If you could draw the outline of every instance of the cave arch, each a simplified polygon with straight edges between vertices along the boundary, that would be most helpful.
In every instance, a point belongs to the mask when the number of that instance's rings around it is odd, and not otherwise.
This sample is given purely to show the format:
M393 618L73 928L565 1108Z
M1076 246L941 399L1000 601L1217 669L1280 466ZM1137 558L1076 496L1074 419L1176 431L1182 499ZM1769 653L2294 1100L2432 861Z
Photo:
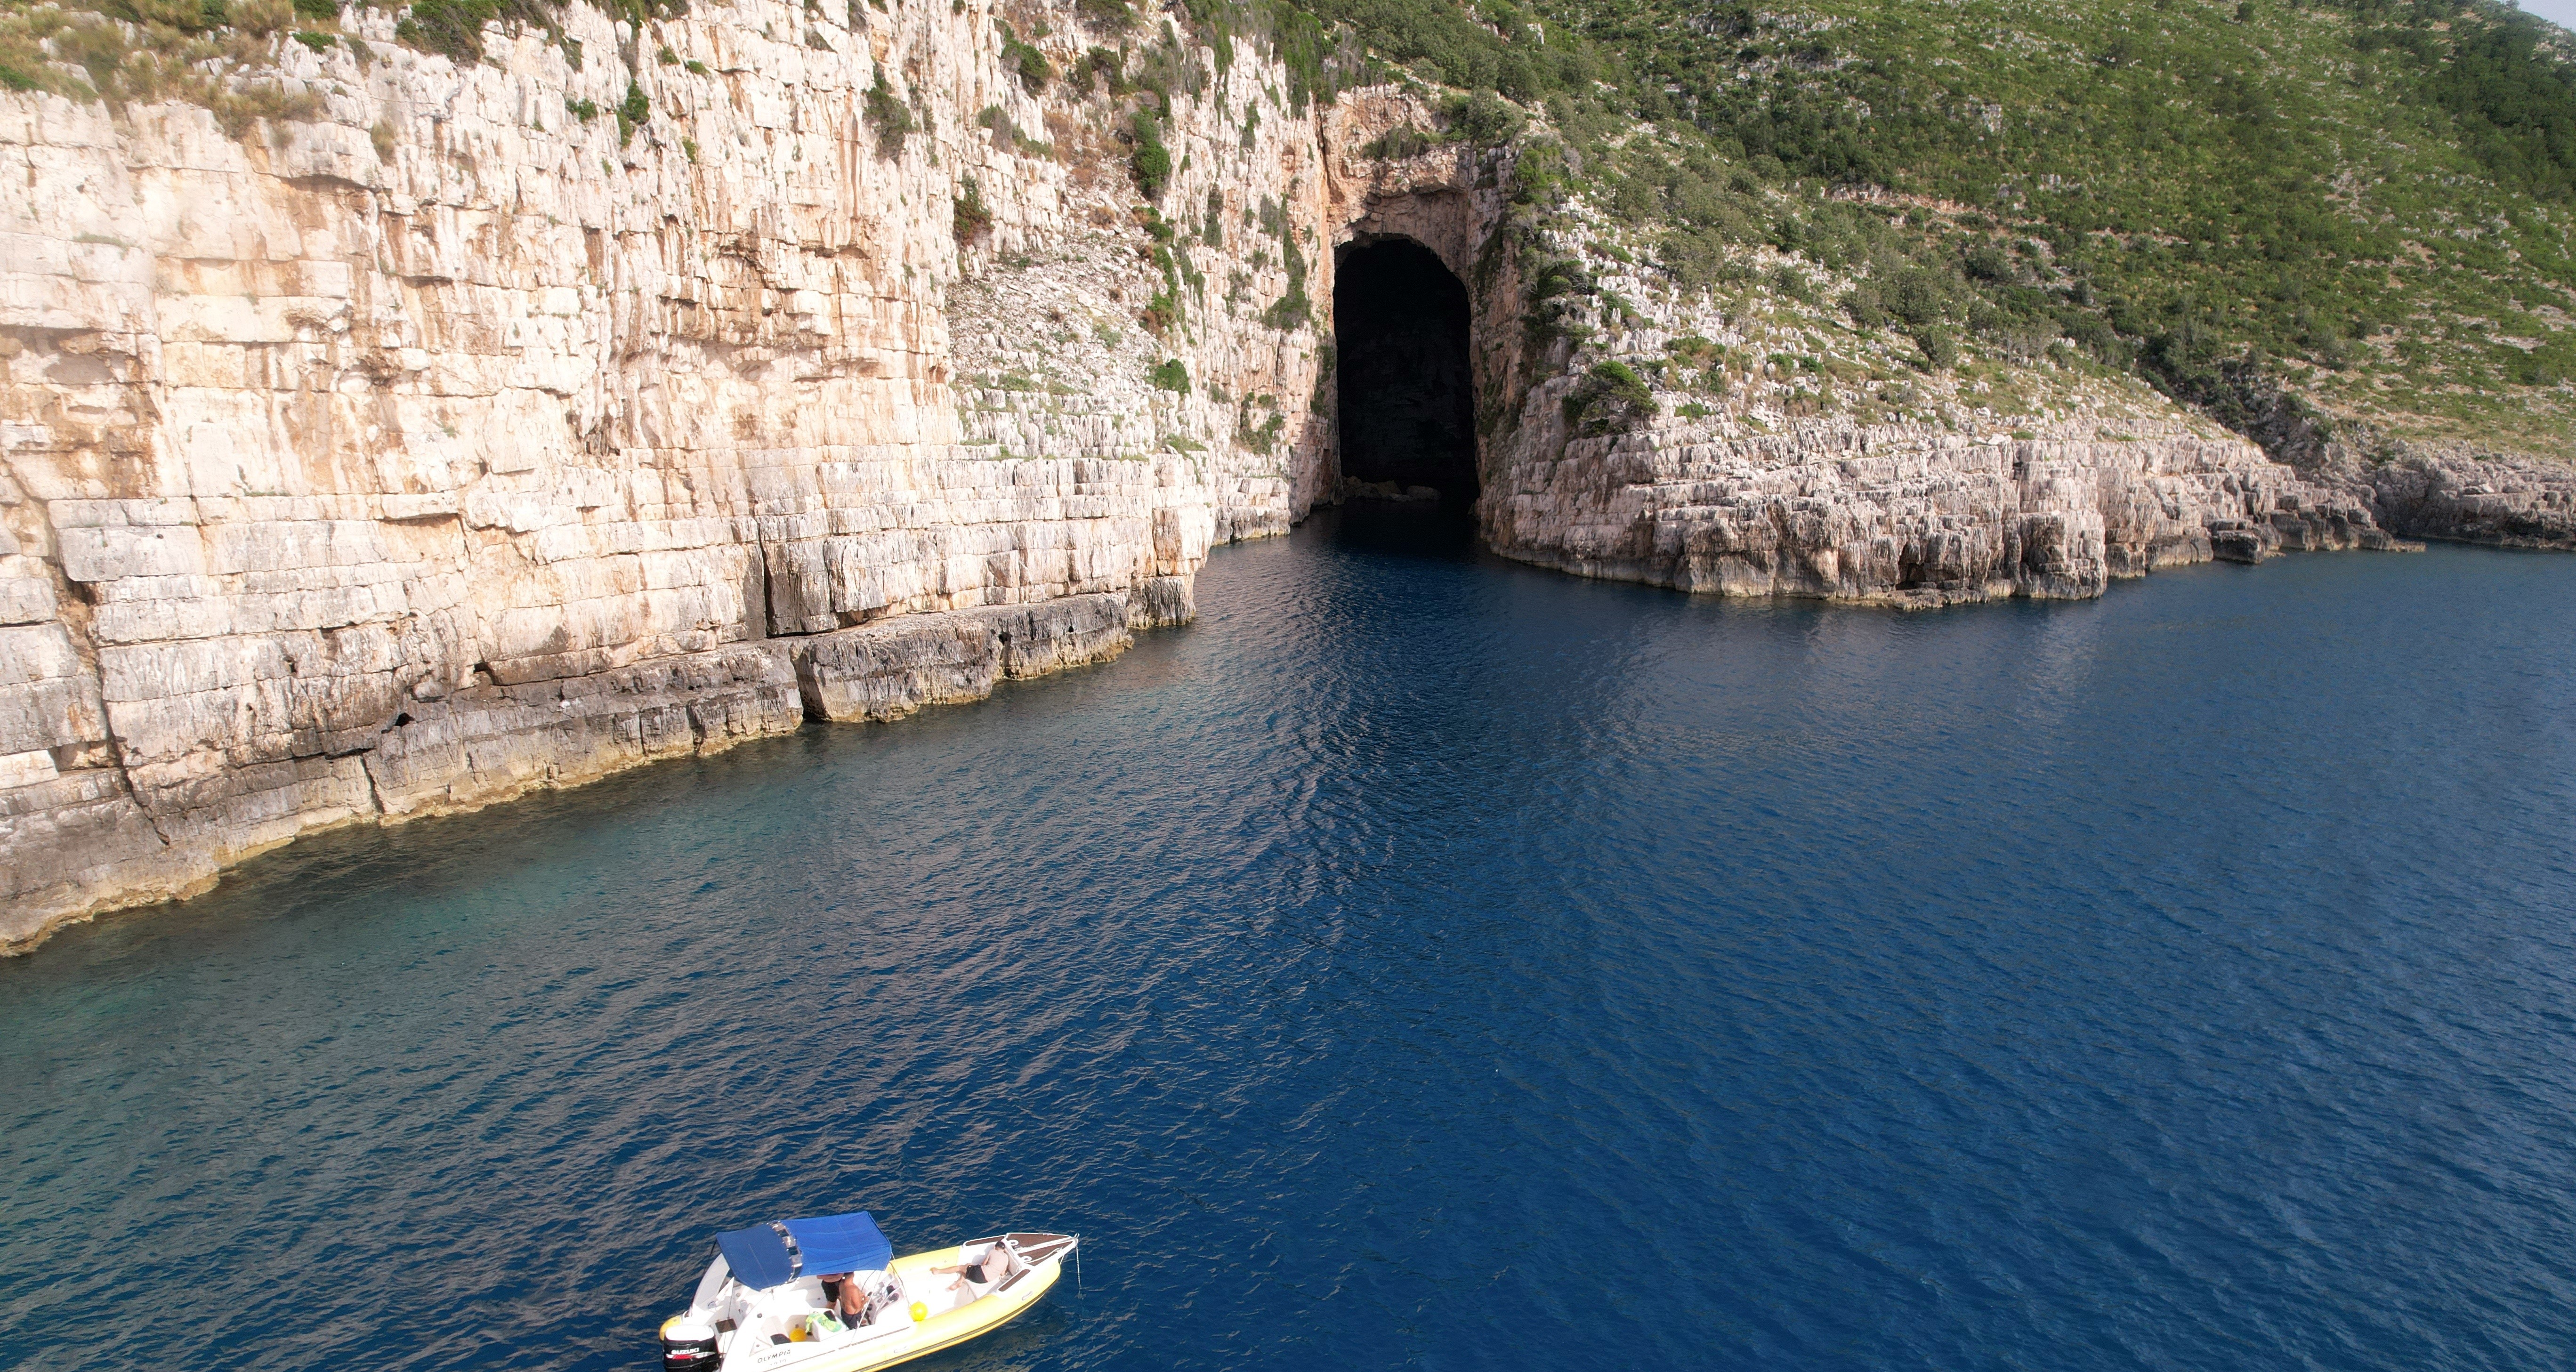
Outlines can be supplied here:
M1388 237L1354 242L1341 250L1333 295L1340 468L1347 481L1438 490L1443 507L1460 512L1473 506L1480 489L1470 335L1471 311L1467 288L1436 253L1409 238Z

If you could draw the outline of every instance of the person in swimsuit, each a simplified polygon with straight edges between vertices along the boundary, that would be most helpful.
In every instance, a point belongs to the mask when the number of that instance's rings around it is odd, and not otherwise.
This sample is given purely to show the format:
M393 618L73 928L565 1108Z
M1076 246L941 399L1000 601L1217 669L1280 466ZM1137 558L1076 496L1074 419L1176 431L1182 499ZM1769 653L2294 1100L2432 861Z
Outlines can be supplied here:
M819 1281L827 1303L826 1308L835 1312L846 1328L856 1328L862 1323L868 1295L854 1273L823 1277Z
M932 1274L959 1273L958 1280L947 1289L953 1291L969 1288L969 1283L980 1285L994 1284L1006 1279L1017 1266L1017 1259L1005 1244L997 1241L989 1247L981 1258L974 1262L943 1266L934 1266L929 1269Z

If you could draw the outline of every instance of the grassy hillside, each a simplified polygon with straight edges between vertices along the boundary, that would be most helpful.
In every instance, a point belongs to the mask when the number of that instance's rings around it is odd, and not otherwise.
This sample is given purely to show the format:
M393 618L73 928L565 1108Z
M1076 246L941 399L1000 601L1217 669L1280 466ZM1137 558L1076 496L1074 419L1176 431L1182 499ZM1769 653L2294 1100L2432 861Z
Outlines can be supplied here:
M1715 240L1760 236L1862 279L1847 303L1858 326L1959 331L2021 353L2059 337L2250 430L2263 430L2278 389L2364 429L2411 437L2465 437L2562 457L2576 452L2567 421L2576 410L2576 243L2576 80L2559 31L2496 3L2240 0L1822 0L1774 8L1701 0L1480 0L1313 0L1320 17L1352 26L1385 58L1448 85L1487 87L1554 114L1584 178L1632 221L1663 224L1670 266L1687 274ZM1791 189L1804 210L1743 193L1748 182ZM1638 139L1636 119L1671 132Z
M1394 73L1476 94L1437 136L1525 142L1523 193L1540 208L1572 189L1612 215L1684 286L1744 286L1749 244L1763 243L1827 269L1843 319L1863 335L1893 331L1935 369L1959 353L2130 370L2259 438L2321 416L2353 435L2467 439L2576 458L2576 241L2576 69L2567 35L2492 0L1792 0L1768 8L1735 0L1183 0L1178 36L1152 5L1075 0L1093 31L1121 37L1064 79L1191 85L1197 45L1261 44L1288 64L1293 103ZM0 0L0 85L110 101L197 98L240 133L261 119L311 117L318 102L261 76L282 44L335 45L339 0ZM411 0L400 41L471 61L486 18L553 26L557 0ZM678 11L687 0L608 0L634 19Z

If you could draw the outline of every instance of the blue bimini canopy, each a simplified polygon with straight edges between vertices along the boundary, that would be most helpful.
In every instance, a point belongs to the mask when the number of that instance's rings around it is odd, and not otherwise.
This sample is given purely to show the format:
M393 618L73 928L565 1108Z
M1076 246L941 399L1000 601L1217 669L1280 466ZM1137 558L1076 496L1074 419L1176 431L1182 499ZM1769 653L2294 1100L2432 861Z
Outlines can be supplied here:
M806 1275L818 1276L887 1269L893 1257L892 1246L867 1212L852 1214L787 1220L719 1234L716 1242L734 1277L753 1290L776 1287Z

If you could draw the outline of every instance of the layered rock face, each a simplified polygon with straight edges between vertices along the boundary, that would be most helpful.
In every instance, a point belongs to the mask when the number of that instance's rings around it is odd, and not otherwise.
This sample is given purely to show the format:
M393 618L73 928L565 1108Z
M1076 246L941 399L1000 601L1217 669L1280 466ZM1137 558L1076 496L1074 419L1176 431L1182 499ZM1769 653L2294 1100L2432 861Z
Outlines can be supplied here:
M1190 208L1185 264L1258 300L1147 325L1143 306L1167 287L1117 140L1134 103L1027 83L1002 61L1002 21L1072 64L1091 41L1067 6L1016 13L941 4L724 4L637 31L573 5L562 36L490 26L479 65L398 47L388 11L347 10L342 27L367 49L278 44L281 82L321 98L321 117L228 136L206 109L0 98L0 156L12 181L0 316L0 943L31 939L64 917L197 889L238 858L332 824L460 809L830 717L880 718L1118 652L1138 627L1187 618L1189 578L1216 539L1282 531L1303 510L1291 470L1319 466L1302 426L1243 421L1250 396L1303 416L1321 335L1247 318L1290 287L1281 241L1250 228L1312 190L1316 134L1273 65L1198 66L1160 135L1179 165L1164 202ZM628 139L609 116L633 85L650 111ZM1179 357L1189 390L1152 386L1152 367Z
M1749 438L1682 430L1593 442L1550 467L1521 467L1522 484L1488 514L1520 556L1570 571L1724 594L1800 596L1921 607L2012 597L2079 598L2101 594L2110 579L2216 558L2254 563L2279 551L2399 547L2355 500L2308 484L2242 444L2190 435L2125 439L1972 437L1891 424L1783 438Z
M490 26L479 65L398 47L386 11L344 11L359 49L278 43L279 81L319 100L319 116L228 135L206 110L0 93L0 171L25 188L0 214L0 943L22 947L66 919L203 888L224 865L321 827L456 811L826 719L881 720L1122 651L1136 631L1189 618L1191 577L1216 542L1282 532L1341 481L1327 341L1337 247L1397 238L1427 247L1467 288L1480 526L1499 552L1571 571L1708 591L1929 605L2013 595L2077 596L2170 562L2386 543L2364 501L2314 484L2128 382L2039 365L2030 385L1917 373L1790 293L1686 294L1580 207L1533 225L1508 197L1515 149L1446 144L1405 160L1365 154L1388 129L1439 123L1421 100L1381 87L1313 107L1257 42L1197 48L1159 27L1096 32L1066 4L927 0L819 7L748 0L634 28L574 4L560 36ZM1583 262L1602 288L1591 327L1534 330L1539 259ZM1068 73L1095 47L1119 48L1167 94L1025 75L1027 44ZM1625 359L1655 402L1608 428L1578 414L1599 365ZM1129 169L1139 134L1160 138L1172 170L1150 205ZM1793 359L1831 343L1842 393ZM610 115L633 91L649 112L625 137Z
M861 628L747 643L574 677L515 685L477 684L401 710L359 756L374 806L391 819L467 810L536 789L796 728L808 717L853 722L899 719L925 706L982 699L1003 679L1022 679L1112 659L1133 643L1132 630L1184 622L1191 612L1186 587L1178 578L1158 578L1130 593L1077 594L1040 603L896 616Z
M2576 468L2527 458L2458 451L2405 450L2366 466L2354 462L2332 473L2370 502L2383 525L2410 535L2518 548L2576 551Z

